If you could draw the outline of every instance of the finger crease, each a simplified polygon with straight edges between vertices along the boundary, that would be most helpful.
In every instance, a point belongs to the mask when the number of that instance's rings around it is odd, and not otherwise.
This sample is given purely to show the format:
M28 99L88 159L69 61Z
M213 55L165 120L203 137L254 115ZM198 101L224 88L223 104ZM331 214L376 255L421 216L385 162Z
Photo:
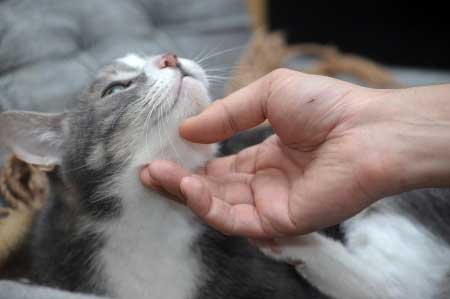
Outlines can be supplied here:
M238 128L237 124L234 119L233 115L231 113L228 108L223 101L218 102L221 104L223 108L226 115L227 122L228 126L231 130L234 133L238 132ZM227 133L229 132L224 132Z

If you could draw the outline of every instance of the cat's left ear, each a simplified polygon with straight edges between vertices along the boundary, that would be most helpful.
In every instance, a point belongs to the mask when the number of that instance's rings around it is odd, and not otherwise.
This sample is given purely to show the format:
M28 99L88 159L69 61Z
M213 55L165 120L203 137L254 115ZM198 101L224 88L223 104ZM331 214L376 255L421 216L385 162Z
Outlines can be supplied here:
M66 118L66 114L50 114L16 111L4 112L0 113L0 146L5 146L12 150L17 157L22 160L31 164L45 166L60 165L62 160L64 140L67 133L64 125Z

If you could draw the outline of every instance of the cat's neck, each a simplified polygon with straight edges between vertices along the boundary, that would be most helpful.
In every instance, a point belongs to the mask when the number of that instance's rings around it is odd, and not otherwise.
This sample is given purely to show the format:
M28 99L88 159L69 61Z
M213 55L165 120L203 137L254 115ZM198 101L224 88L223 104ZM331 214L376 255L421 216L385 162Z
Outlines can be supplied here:
M145 294L152 294L151 298L186 298L193 293L200 282L201 274L201 266L198 255L193 251L193 244L203 230L199 220L188 208L144 187L140 182L138 174L140 167L132 166L125 170L117 182L116 195L120 197L122 210L119 216L102 224L100 229L107 241L99 256L107 278L107 284L112 290L112 294L120 298L138 298ZM176 282L170 287L166 286L168 281Z
M136 146L138 150L129 161L129 163L116 174L113 179L100 186L101 193L110 198L116 198L120 204L120 211L112 217L95 222L95 227L104 238L105 242L98 255L99 265L104 273L106 288L110 291L112 296L120 298L191 298L193 293L202 282L202 266L199 255L194 250L194 244L204 229L199 220L187 207L166 198L162 195L143 186L139 178L139 171L150 161L158 159L167 159L176 161L188 170L192 171L201 166L214 155L216 146L192 144L183 140L178 136L173 136L171 143L163 148L146 148L144 144ZM167 282L174 282L170 287Z

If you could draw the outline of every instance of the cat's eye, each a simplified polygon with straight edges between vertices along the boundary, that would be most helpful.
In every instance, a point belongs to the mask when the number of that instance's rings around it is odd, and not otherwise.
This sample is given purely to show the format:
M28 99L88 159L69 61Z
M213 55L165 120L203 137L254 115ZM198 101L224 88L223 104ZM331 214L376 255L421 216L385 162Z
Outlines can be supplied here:
M115 83L107 87L102 93L102 97L103 97L120 92L126 89L130 86L130 82L125 83L123 82L119 83Z

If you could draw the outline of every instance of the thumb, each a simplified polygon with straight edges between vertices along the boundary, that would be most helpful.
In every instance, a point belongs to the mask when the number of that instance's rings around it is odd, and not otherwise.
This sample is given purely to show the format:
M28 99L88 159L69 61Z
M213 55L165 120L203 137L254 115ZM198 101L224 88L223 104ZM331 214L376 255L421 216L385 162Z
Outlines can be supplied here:
M180 128L180 135L190 141L200 143L211 143L223 140L231 136L240 131L251 128L263 122L267 117L267 100L270 94L270 86L276 72L272 72L243 88L220 100L213 102L210 106L197 116L190 118L183 122Z

